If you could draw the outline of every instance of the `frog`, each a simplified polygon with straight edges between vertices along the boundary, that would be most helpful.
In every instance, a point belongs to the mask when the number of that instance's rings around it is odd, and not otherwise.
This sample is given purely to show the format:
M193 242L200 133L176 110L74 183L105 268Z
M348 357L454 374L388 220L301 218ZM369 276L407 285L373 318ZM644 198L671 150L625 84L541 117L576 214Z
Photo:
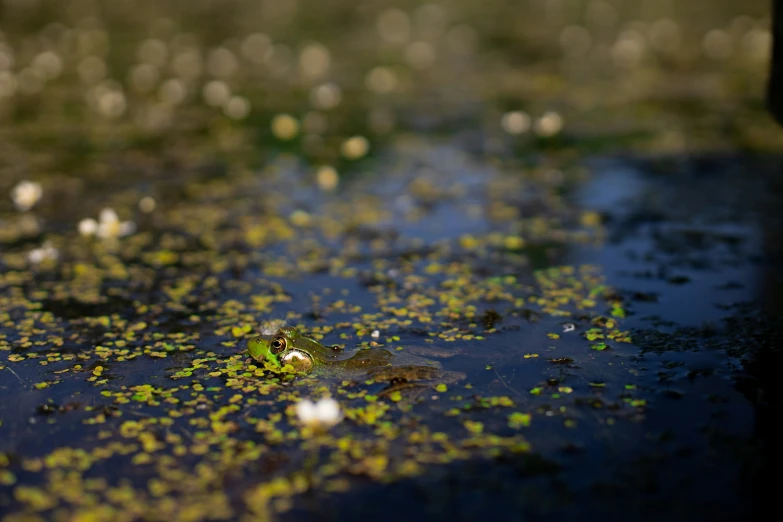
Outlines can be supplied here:
M344 356L341 346L328 346L302 334L297 328L290 326L281 326L273 333L268 330L249 339L247 343L247 351L252 358L258 361L266 361L278 368L289 365L297 372L319 376L344 378L363 375L377 383L389 383L380 395L405 390L421 390L440 384L451 384L466 379L465 373L444 370L439 362L431 360L423 355L438 357L451 355L435 349L430 350L426 347L409 347L401 352L393 352L380 347L358 349L349 357Z

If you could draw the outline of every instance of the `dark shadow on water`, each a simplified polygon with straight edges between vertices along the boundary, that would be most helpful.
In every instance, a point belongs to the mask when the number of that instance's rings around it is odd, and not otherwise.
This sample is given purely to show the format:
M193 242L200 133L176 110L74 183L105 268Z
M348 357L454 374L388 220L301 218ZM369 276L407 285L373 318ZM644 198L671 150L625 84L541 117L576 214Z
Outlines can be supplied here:
M293 510L280 518L285 521L312 520L370 520L385 521L406 520L417 521L440 520L461 521L490 519L555 521L566 520L624 521L631 520L668 520L676 522L698 520L725 521L744 519L750 509L745 497L741 501L734 495L716 497L710 488L720 487L722 492L725 485L713 477L694 477L684 473L673 474L667 469L661 469L661 455L652 453L623 464L604 463L590 472L595 477L585 483L585 477L569 473L568 468L590 465L579 456L561 458L570 465L565 469L556 462L534 456L514 456L466 462L435 469L423 476L383 485L374 484L358 485L352 492L323 498L306 494L298 499Z
M760 519L776 505L775 486L783 458L780 447L783 400L779 387L783 356L783 341L781 337L783 301L783 160L781 156L747 156L726 154L685 158L602 160L593 164L595 177L579 194L579 202L604 214L611 236L605 248L591 251L586 249L573 252L572 262L589 262L603 265L610 285L625 293L636 315L627 322L644 332L674 329L673 341L704 347L727 366L737 364L737 369L728 375L753 410L753 435L741 448L744 460L742 481L751 499L744 514ZM682 327L698 327L696 336L685 333ZM720 495L735 495L737 490L733 487Z

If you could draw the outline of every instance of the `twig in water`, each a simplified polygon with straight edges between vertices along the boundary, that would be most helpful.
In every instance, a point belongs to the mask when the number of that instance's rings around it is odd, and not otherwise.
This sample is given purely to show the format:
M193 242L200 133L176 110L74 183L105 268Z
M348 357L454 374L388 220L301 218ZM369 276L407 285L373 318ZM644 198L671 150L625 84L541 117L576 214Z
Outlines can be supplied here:
M22 378L18 376L18 374L9 367L7 366L2 366L1 368L3 368L9 370L20 382L25 383L25 382Z
M506 382L500 375L497 371L493 365L492 369L498 378L505 387L521 397L523 396L520 392L513 388L509 386Z

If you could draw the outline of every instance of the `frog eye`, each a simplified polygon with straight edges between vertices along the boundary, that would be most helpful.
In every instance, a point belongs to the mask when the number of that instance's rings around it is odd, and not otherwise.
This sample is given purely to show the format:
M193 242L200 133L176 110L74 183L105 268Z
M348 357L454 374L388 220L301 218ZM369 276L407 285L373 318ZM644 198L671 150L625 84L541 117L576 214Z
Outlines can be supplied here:
M277 337L271 344L271 352L274 354L278 354L284 350L285 350L287 344L286 339L282 337Z

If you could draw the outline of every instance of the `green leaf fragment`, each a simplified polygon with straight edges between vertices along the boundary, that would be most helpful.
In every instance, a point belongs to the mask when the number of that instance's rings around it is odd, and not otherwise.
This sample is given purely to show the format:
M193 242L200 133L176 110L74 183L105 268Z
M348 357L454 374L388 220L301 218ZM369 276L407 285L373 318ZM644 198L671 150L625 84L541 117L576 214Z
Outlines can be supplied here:
M513 429L517 429L521 427L529 427L532 419L532 415L528 413L515 412L510 414L508 418L508 426Z

